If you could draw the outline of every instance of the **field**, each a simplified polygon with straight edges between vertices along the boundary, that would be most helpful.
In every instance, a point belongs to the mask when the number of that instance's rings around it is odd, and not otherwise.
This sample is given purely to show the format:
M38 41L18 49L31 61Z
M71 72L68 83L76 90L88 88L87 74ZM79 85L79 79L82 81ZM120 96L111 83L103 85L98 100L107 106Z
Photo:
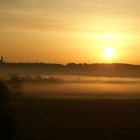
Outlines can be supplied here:
M16 131L14 140L36 140L59 139L63 138L68 139L80 139L78 138L91 139L87 137L90 137L97 139L122 139L133 138L139 136L140 124L140 100L134 99L92 99L43 99L19 97L20 98L13 98L11 104L14 115L16 126Z

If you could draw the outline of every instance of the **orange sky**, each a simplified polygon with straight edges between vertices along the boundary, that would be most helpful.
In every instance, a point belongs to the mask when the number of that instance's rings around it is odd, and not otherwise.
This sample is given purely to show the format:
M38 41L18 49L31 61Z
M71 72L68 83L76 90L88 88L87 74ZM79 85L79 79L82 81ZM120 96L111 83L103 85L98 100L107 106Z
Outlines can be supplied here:
M69 0L4 0L0 2L0 55L4 55L8 61L23 62L33 62L37 61L39 62L62 63L74 62L78 63L85 62L89 63L104 62L108 62L108 60L103 57L103 52L102 52L104 48L113 48L115 51L115 55L109 62L127 63L140 64L139 56L140 48L140 9L140 1L138 0Z

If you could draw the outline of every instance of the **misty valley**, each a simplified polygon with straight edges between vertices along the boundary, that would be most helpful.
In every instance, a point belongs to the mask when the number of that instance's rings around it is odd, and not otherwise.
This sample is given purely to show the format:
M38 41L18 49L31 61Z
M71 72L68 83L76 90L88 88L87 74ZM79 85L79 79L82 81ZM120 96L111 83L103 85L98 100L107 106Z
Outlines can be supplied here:
M39 140L69 138L80 138L89 139L88 136L97 139L102 139L109 136L113 139L117 137L128 137L139 134L140 102L140 74L139 76L140 69L140 65L114 64L73 64L73 63L65 65L51 64L8 64L4 63L0 65L1 69L0 73L1 89L2 94L2 82L8 88L10 95L9 101L10 109L12 113L8 116L11 123L7 123L12 125L12 133L14 136L14 140Z
M140 87L139 89L140 83L140 78L117 77L98 77L90 76L70 75L56 75L58 74L50 75L38 75L40 74L34 75L22 75L10 74L8 75L1 75L1 80L7 82L7 86L9 83L9 90L10 88L12 92L17 92L22 93L21 96L23 96L35 98L35 97L40 98L52 98L59 99L63 98L76 99L83 99L81 98L94 99L94 98L107 99L136 99L140 98Z
M0 0L0 140L70 140L82 140L80 139L89 140L135 140L140 139L140 46L140 0Z
M45 75L46 78L31 81L27 82L28 81L22 83L24 95L28 96L44 98L53 98L57 99L62 98L73 98L71 99L77 98L81 99L82 98L90 98L88 99L95 98L106 99L110 98L115 99L119 98L126 99L136 99L140 98L140 87L139 89L140 83L140 79L138 78L127 78L107 77L99 77L81 76L63 75L47 76Z

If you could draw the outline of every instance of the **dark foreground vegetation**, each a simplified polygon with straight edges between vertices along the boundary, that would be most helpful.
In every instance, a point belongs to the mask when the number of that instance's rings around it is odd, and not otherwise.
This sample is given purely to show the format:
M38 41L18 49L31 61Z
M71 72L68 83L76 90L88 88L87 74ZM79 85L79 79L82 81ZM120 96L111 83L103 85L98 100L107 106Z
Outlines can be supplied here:
M136 99L127 98L129 99L101 98L80 98L58 98L59 94L57 97L39 98L32 96L23 96L31 93L22 93L22 81L16 75L12 75L11 79L9 81L5 81L5 85L9 86L8 94L11 94L6 97L7 100L3 103L8 103L9 107L4 105L4 108L6 111L5 117L0 120L1 122L5 122L1 128L6 128L10 128L10 131L5 129L5 132L13 137L14 135L14 140L41 140L74 139L83 139L87 140L92 138L96 140L109 139L113 140L115 139L119 140L140 138L140 99ZM8 95L4 94L3 90L0 91L1 95ZM1 103L5 100L1 100L0 104ZM54 81L55 79L50 79ZM3 98L6 96L2 96Z
M82 99L81 100L75 99L38 99L18 97L11 100L11 105L15 115L15 122L17 127L14 140L50 140L55 139L55 140L64 138L65 139L79 139L81 138L86 140L91 138L96 140L103 139L112 139L110 140L119 139L134 139L139 137L140 125L140 100L132 99L134 100L113 100L91 99L86 100Z
M13 120L12 112L11 111L9 102L10 98L9 99L10 95L10 92L6 85L4 83L0 82L0 139L3 140L11 140L13 138L15 130L15 124Z

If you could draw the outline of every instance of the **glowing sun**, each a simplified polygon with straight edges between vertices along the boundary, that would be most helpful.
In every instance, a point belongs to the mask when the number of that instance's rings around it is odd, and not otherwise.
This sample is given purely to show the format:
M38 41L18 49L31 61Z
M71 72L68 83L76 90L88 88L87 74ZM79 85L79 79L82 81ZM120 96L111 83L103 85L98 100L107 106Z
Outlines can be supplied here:
M105 48L103 51L103 53L104 57L109 59L113 58L113 57L115 53L113 48Z

